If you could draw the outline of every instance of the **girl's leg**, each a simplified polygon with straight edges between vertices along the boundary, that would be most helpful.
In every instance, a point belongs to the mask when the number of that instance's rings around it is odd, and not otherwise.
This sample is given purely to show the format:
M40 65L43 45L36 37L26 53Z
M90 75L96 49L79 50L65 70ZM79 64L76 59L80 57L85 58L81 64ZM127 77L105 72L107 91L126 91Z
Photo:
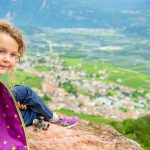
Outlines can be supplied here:
M22 85L16 85L15 87L14 85L13 94L15 98L17 102L18 101L22 104L27 105L27 109L31 112L32 112L40 116L42 116L46 119L45 120L49 121L53 116L53 112L47 107L37 94L30 88L26 86Z
M37 95L33 90L26 86L22 85L17 85L14 87L13 94L16 100L20 102L22 104L27 105L27 112L21 111L25 114L22 114L24 119L25 121L29 121L30 122L25 124L32 124L31 121L33 121L33 117L35 119L33 115L34 114L36 114L38 116L42 116L46 119L45 120L50 122L56 124L66 127L70 128L71 127L75 126L79 121L79 119L75 117L71 117L60 115L56 114L58 113L53 113L44 103ZM25 119L26 118L30 118L31 116L31 119ZM32 114L29 114L30 113ZM28 117L25 117L26 116Z
M32 112L30 112L27 110L21 110L21 113L26 127L27 126L32 125L33 121L33 120L38 118L36 114Z

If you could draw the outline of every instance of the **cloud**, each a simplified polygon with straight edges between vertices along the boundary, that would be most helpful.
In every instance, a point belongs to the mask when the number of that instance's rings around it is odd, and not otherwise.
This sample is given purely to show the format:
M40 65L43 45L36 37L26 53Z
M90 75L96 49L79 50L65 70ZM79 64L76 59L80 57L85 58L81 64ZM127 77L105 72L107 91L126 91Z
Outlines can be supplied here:
M81 16L76 16L76 20L78 21L85 20L85 17Z
M40 8L40 10L42 10L46 8L47 6L47 0L42 0L42 4Z
M20 0L11 0L12 3L20 3L22 1Z
M71 10L68 11L68 16L73 16L73 11Z
M19 0L10 0L13 2L17 2Z
M127 14L136 15L140 13L139 11L135 11L127 10L122 10L121 13Z
M8 21L12 21L16 16L15 12L8 11L5 15L5 19L10 20Z
M33 16L34 15L30 15L29 17L28 15L28 19L23 23L26 25L30 24L32 22Z

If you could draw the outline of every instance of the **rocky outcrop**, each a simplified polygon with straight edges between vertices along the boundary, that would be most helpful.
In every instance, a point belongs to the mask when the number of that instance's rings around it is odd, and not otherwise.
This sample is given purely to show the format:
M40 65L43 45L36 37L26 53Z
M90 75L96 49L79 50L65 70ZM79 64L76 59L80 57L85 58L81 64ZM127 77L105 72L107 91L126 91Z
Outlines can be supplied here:
M128 139L123 136L110 126L106 125L94 124L83 121L81 121L78 125L78 126L72 129L69 129L55 125L51 124L48 130L46 131L43 130L39 132L35 132L33 127L28 127L27 130L28 137L31 150L142 150L142 149L139 144L133 141Z

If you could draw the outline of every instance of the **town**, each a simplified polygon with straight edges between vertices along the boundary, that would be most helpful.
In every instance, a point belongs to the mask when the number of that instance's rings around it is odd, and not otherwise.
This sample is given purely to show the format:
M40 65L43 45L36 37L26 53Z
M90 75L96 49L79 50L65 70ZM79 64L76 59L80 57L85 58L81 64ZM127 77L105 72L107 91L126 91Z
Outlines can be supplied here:
M146 114L150 113L149 109L150 107L148 104L150 100L150 92L145 93L144 89L140 88L141 89L134 89L117 83L121 83L121 79L117 79L115 83L107 83L102 80L108 77L106 70L100 70L98 71L100 75L98 81L96 77L95 79L96 74L93 74L89 80L88 73L84 70L79 69L83 64L78 64L76 69L70 66L65 68L64 60L59 57L58 53L51 53L51 57L39 54L32 58L27 55L25 56L22 64L17 66L17 68L26 72L32 73L42 78L41 83L42 90L35 87L32 87L35 92L41 97L46 96L51 100L46 104L52 109L66 109L73 110L74 112L87 114L94 115L104 116L104 117L113 119L118 120L133 118L137 118ZM36 70L36 65L42 68L45 67L46 69L42 71ZM38 63L43 59L43 63Z

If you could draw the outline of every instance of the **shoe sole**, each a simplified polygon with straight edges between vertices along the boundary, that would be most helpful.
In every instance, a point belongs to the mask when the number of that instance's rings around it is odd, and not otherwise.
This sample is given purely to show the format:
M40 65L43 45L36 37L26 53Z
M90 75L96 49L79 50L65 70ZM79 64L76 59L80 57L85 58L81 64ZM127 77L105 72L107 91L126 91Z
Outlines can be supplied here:
M79 122L78 122L72 125L64 127L68 129L69 129L77 125Z

